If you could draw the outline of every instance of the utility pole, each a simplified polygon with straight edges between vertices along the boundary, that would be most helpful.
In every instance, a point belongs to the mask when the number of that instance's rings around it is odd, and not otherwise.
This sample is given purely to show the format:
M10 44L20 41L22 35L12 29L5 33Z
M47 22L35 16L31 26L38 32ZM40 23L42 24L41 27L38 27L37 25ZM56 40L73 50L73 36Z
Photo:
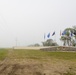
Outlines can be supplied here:
M16 37L16 47L17 45L17 41L18 41Z

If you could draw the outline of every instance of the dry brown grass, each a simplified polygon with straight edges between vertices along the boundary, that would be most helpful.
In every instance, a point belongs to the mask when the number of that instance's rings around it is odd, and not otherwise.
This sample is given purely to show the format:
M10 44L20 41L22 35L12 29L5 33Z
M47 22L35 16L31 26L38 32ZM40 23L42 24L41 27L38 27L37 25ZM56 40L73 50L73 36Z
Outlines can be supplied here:
M19 59L21 60L17 59L13 59L15 60L9 60L1 64L0 65L0 75L62 75L64 73L68 73L66 72L71 70L69 69L74 69L75 72L76 68L76 64L75 66L76 63L74 62L70 62L69 64L69 61L65 61L61 60L63 61L56 60L52 60L42 61L40 62L32 59L30 60L31 59L26 60L22 59L23 60Z

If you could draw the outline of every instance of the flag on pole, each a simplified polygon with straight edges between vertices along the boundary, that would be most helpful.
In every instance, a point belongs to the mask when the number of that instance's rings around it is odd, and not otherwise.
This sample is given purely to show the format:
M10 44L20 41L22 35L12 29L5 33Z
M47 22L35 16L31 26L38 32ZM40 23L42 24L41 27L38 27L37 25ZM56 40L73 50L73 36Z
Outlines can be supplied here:
M73 33L71 31L71 36L73 36Z
M74 36L73 35L72 31L71 33L70 31L70 37Z
M60 29L60 31L60 37L62 34Z
M48 33L47 37L50 38L50 33Z
M62 35L65 35L66 33L66 31L63 31Z
M55 30L52 35L53 37L55 34Z
M73 34L76 35L76 31L75 30Z

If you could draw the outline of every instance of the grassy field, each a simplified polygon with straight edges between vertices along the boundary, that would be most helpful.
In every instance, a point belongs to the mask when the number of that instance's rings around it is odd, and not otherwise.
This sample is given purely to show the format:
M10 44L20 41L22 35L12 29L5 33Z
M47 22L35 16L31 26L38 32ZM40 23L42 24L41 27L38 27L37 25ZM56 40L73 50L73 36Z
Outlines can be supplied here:
M0 60L3 60L7 57L8 51L7 49L0 49Z
M32 59L42 59L53 58L58 59L71 60L76 60L76 52L50 52L37 50L14 50L13 52L13 56L12 54L13 58L20 58L18 59L22 58L21 59L25 58Z
M51 52L36 50L20 50L4 49L0 49L0 75L76 75L76 52Z
M53 59L51 58L55 59L53 58L57 59L68 60L76 60L76 52L50 52L37 50L13 50L10 56L8 56L8 50L10 49L0 49L0 60L7 58L5 57L16 59L44 59L50 58Z

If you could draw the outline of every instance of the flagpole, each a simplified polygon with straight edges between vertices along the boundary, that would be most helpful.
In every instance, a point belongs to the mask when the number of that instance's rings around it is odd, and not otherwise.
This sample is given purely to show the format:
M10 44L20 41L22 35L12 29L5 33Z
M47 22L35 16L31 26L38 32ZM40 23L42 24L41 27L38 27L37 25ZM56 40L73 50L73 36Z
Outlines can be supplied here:
M62 41L60 39L61 45L62 47ZM60 37L61 39L61 34Z
M16 37L16 48L17 46L17 41L18 41Z
M54 36L54 40L56 42L56 34L55 31L53 32L52 36ZM55 36L54 36L55 35Z
M44 32L44 43L45 41L46 36Z
M62 33L60 29L60 38L61 38ZM61 42L61 47L62 45L62 41L60 40Z
M45 32L44 34L44 43L45 41Z
M56 41L56 33L55 35L55 43Z

